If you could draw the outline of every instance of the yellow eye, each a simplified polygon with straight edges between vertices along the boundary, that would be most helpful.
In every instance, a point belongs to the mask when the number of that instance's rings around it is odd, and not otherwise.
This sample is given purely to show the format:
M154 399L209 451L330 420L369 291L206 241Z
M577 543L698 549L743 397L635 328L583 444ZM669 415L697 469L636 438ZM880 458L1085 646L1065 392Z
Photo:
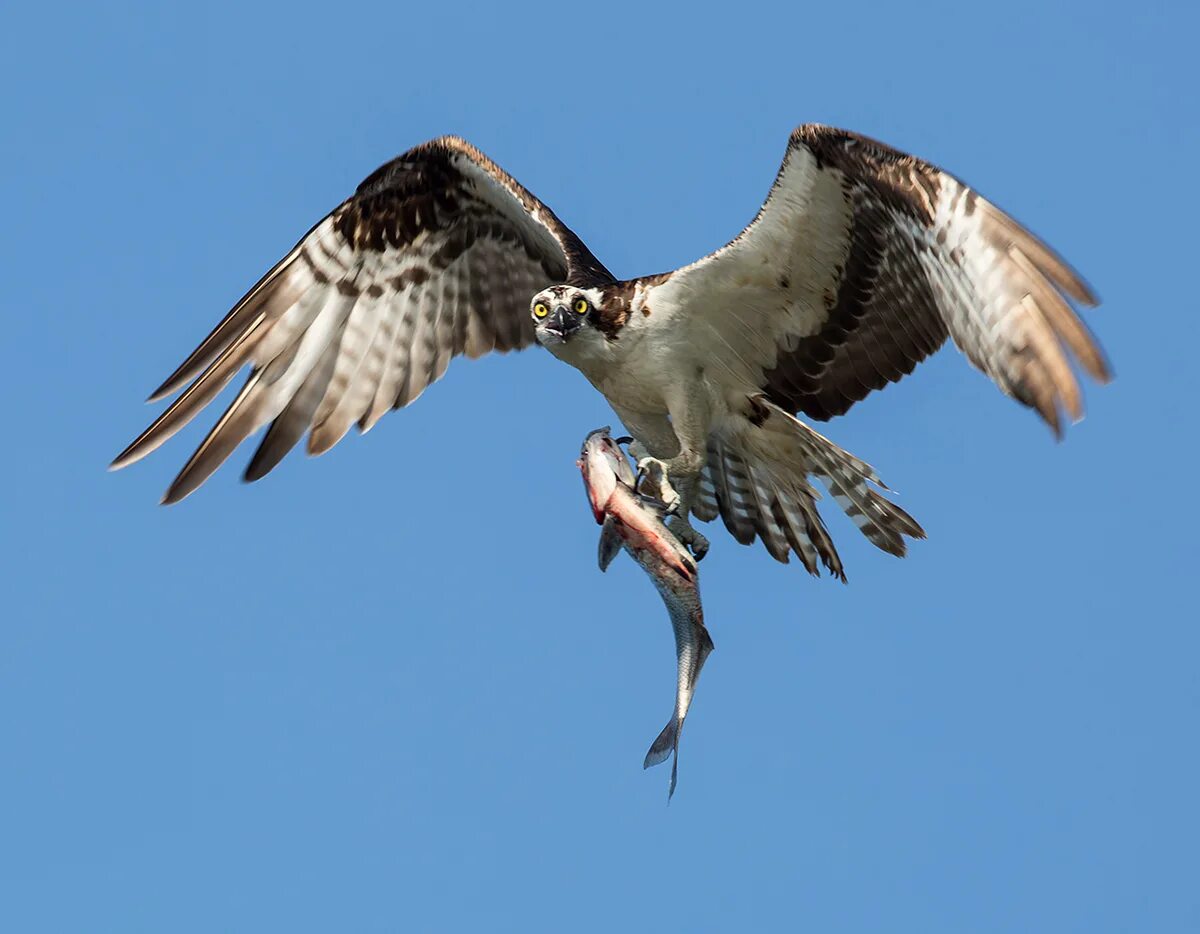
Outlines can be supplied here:
M549 311L548 307L542 303L536 303L533 309L534 316L538 318L544 318L548 315Z
M576 313L581 315L587 313L589 306L588 301L580 297L574 304L574 310Z

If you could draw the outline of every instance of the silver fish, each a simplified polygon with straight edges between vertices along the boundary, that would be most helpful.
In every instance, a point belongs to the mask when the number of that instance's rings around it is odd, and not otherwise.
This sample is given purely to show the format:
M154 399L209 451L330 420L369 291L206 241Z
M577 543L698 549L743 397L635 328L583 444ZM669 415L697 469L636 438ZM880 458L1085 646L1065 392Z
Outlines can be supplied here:
M578 461L594 516L602 527L599 543L599 565L603 572L623 548L647 573L666 605L674 632L677 660L677 686L674 714L649 749L644 762L645 768L662 763L671 754L673 758L668 800L673 796L677 781L679 739L702 666L714 646L704 624L696 564L691 555L663 523L662 476L645 476L640 486L629 461L607 427L591 432L586 438Z

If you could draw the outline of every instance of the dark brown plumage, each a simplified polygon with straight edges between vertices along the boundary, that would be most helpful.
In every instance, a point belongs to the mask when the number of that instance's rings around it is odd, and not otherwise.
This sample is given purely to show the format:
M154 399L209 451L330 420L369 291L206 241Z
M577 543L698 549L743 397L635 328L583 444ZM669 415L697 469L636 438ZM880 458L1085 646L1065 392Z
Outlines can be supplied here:
M1089 307L1098 303L1090 288L1046 245L954 177L931 164L855 133L810 125L794 132L789 146L805 146L815 154L818 164L836 169L852 212L849 252L834 295L827 296L829 315L818 331L781 354L767 374L762 389L781 407L824 421L843 413L870 393L900 379L943 344L949 333L937 287L920 263L920 253L947 246L948 220L977 216L988 243L1007 258L1053 335L1038 334L1022 373L1015 374L1006 387L1023 403L1034 407L1059 435L1062 429L1057 407L1063 406L1074 419L1082 415L1077 385L1059 361L1054 343L1061 339L1092 377L1104 383L1111 374L1097 343L1059 292ZM897 235L905 224L932 232L932 243ZM946 193L952 196L939 227L939 199ZM953 245L946 251L952 263L964 261Z
M271 426L248 466L245 479L256 480L268 473L308 430L310 453L322 453L338 441L355 421L365 431L388 409L406 406L443 373L451 357L522 349L534 341L528 298L545 285L558 282L589 285L613 282L607 270L553 212L474 147L459 138L445 137L416 147L372 173L351 197L307 233L293 249L236 304L226 317L151 396L154 401L191 384L112 464L116 468L140 459L178 431L209 403L246 363L252 366L247 384L170 486L163 502L175 502L195 490L245 438L267 423Z

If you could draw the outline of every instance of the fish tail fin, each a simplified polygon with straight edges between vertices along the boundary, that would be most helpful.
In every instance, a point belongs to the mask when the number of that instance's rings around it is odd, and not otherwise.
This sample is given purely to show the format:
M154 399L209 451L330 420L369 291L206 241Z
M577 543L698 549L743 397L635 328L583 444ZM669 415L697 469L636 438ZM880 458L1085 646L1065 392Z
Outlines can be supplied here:
M693 692L705 661L714 648L714 643L702 622L696 623L697 637L696 653L687 684L679 683L676 704L676 711L650 747L644 760L644 769L660 764L670 756L673 760L668 795L668 802L672 799L677 783L679 743L683 725L690 707Z
M673 716L652 744L647 753L643 765L644 769L661 764L677 747L679 721L677 717Z
M675 792L677 781L678 757L679 740L682 721L674 715L652 744L645 758L643 768L647 768L663 763L670 755L673 759L668 794L668 803Z

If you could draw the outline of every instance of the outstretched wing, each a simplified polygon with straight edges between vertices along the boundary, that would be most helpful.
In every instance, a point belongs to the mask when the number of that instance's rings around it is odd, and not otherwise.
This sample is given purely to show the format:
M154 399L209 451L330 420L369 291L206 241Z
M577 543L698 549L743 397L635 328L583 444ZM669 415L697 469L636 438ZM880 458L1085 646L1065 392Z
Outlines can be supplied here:
M1068 353L1096 380L1106 382L1110 372L1100 349L1067 300L1091 307L1098 301L1083 280L1045 244L959 180L928 163L855 133L807 124L794 131L775 184L755 220L730 245L670 275L654 290L669 307L686 308L687 322L700 351L758 387L777 405L822 420L841 414L872 391L900 379L950 337L974 365L992 378L1003 391L1035 409L1058 435L1062 432L1061 411L1078 420L1084 411L1079 387L1068 361Z
M321 454L339 441L355 421L365 432L388 410L408 405L445 372L451 357L525 348L535 340L527 305L532 295L549 284L568 281L582 285L612 282L612 276L552 211L472 145L450 136L419 145L371 174L348 199L321 221L233 307L227 316L151 397L152 401L187 388L114 462L114 470L144 457L187 424L248 363L250 379L168 489L163 502L177 502L200 486L242 441L267 423L271 423L246 472L247 481L263 477L309 431L308 452Z

